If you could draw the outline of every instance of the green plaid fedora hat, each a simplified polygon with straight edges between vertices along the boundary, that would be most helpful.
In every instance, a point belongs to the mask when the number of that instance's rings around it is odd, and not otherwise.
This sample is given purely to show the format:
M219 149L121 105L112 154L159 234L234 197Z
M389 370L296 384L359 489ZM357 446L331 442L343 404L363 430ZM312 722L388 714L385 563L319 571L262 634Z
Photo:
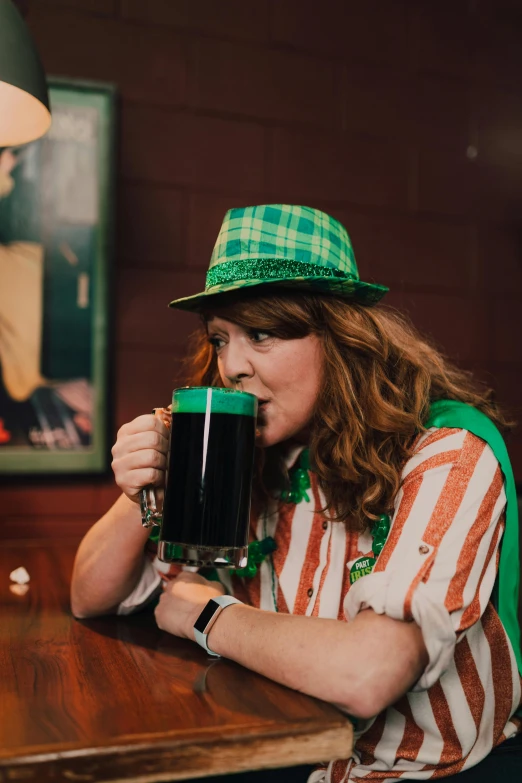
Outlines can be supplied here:
M204 292L172 301L169 306L183 310L197 311L224 294L260 285L268 285L336 295L354 301L370 305L380 300L388 290L386 286L360 281L353 250L347 231L339 222L324 212L309 207L289 205L261 205L257 206L230 209L226 214L212 254Z

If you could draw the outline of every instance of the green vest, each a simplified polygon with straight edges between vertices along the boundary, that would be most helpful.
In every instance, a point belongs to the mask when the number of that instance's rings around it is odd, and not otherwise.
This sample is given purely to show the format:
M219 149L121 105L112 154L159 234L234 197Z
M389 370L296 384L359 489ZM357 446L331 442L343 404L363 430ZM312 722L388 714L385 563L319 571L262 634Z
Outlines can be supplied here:
M512 645L519 671L522 675L522 655L520 645L520 631L517 614L518 610L519 583L520 575L518 514L516 490L513 473L505 443L498 429L486 415L474 407L458 401L446 400L438 400L431 405L428 419L425 423L426 428L434 427L441 428L458 428L467 430L483 440L489 445L500 465L504 477L507 500L505 528L501 542L499 571L492 599Z

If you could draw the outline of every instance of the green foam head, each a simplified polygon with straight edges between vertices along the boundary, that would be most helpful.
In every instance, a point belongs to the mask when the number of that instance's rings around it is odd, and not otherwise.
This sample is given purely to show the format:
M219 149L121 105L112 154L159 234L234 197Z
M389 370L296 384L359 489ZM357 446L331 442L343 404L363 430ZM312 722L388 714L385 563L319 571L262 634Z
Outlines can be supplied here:
M221 413L257 417L258 399L252 394L236 390L217 387L185 387L174 390L172 400L172 413L200 413L205 414L208 410L212 413Z

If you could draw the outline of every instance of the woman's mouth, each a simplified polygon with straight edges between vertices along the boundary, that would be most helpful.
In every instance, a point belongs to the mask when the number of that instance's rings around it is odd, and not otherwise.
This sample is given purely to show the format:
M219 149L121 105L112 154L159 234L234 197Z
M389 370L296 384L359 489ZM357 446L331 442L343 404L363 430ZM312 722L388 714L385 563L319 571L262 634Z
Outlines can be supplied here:
M269 400L263 399L258 398L258 422L262 424L265 412L269 403Z

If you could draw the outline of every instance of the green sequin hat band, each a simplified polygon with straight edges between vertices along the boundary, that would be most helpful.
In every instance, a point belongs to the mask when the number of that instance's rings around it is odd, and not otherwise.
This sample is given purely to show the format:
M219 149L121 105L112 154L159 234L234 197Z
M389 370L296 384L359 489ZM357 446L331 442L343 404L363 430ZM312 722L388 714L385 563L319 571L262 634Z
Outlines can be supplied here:
M252 260L224 262L209 269L206 279L205 292L217 285L224 283L231 283L241 279L245 280L252 279L274 280L302 278L302 279L318 277L335 277L346 280L355 278L337 269L320 267L319 265L283 259L256 259Z
M309 207L288 205L262 205L228 210L225 217L212 254L204 292L172 301L169 305L178 309L198 311L209 306L209 299L250 287L265 285L338 295L347 299L370 305L380 300L388 290L386 286L360 281L351 242L345 228L335 219L323 212Z

